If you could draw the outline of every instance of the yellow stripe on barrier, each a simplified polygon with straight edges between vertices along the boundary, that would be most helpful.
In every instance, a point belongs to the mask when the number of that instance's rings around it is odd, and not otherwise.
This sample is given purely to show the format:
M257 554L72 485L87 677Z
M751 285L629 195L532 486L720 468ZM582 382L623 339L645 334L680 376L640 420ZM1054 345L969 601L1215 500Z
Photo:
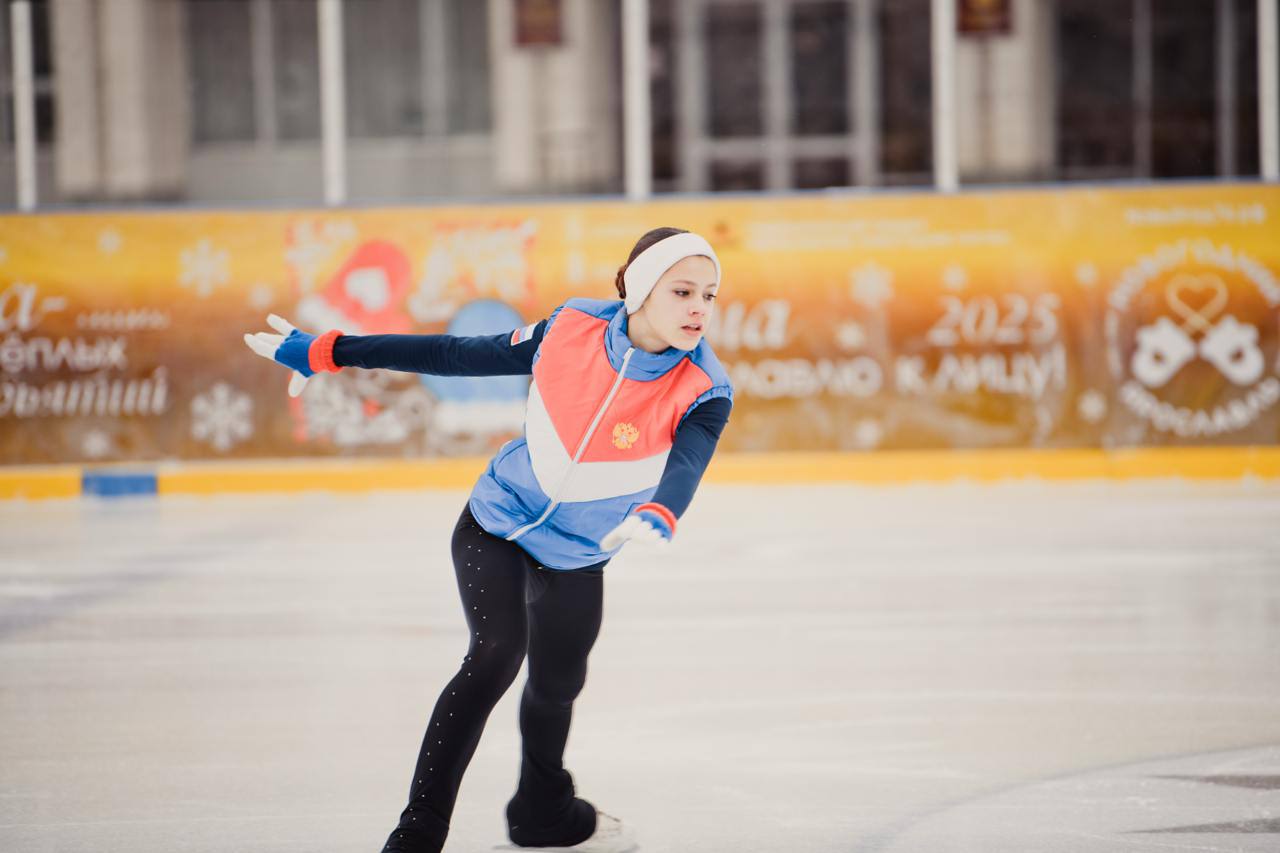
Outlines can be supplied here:
M393 490L470 488L487 464L488 458L469 457L454 459L404 460L334 460L276 461L230 465L215 463L182 465L160 468L157 484L159 494L214 494L230 492L285 492L308 491L357 492L388 489Z
M1203 448L1149 448L1105 451L1096 449L925 451L888 451L861 453L799 453L721 454L714 459L705 479L709 482L774 484L847 482L873 485L958 481L1132 479L1178 478L1191 480L1280 479L1280 447L1207 447ZM379 490L469 489L487 464L487 456L452 459L347 459L247 462L202 462L162 464L156 474L159 495L321 491L352 493ZM81 494L82 470L79 466L22 466L0 469L0 499L74 497Z
M17 466L0 468L0 499L39 499L77 497L81 494L81 467L73 465L65 466Z
M738 483L839 482L882 484L968 480L985 482L1022 479L1063 480L1171 478L1227 480L1245 477L1280 478L1280 447L1209 447L1205 448L1149 448L1107 451L1096 449L1009 449L954 451L887 451L867 453L782 453L732 454L715 458L707 474L708 481Z

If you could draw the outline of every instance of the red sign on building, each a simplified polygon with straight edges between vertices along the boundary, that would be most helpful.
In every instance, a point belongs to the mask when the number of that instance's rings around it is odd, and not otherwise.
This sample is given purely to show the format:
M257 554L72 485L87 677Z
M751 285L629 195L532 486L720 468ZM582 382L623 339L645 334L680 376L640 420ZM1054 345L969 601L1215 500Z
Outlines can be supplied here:
M960 33L968 35L984 35L1009 34L1012 30L1012 0L957 0L957 26Z
M516 45L521 47L558 46L562 44L562 5L560 0L515 0L514 6L515 18L515 35Z

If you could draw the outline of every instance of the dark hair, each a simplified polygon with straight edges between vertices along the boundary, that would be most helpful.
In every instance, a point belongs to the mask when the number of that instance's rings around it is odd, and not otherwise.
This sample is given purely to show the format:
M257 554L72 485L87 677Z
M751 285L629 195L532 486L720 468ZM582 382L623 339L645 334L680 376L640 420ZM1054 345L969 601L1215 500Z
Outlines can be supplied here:
M686 229L671 227L659 227L649 231L640 237L631 251L626 263L619 268L616 275L615 284L620 298L626 299L624 277L625 271L636 258L644 251L662 240L677 234L688 233Z

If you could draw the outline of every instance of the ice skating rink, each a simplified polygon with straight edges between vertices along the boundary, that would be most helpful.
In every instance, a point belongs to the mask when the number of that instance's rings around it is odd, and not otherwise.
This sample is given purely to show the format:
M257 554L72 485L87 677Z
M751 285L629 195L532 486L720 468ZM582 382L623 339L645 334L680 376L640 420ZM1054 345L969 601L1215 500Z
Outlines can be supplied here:
M643 853L946 853L1280 850L1280 484L1155 482L864 487L703 487L669 552L625 552L607 569L605 621L566 755L581 795L636 826ZM402 807L423 729L437 694L463 657L466 636L446 547L464 492L399 492L0 503L0 852L141 853L378 850ZM487 851L505 843L502 810L517 774L516 683L493 715L461 792L448 851Z

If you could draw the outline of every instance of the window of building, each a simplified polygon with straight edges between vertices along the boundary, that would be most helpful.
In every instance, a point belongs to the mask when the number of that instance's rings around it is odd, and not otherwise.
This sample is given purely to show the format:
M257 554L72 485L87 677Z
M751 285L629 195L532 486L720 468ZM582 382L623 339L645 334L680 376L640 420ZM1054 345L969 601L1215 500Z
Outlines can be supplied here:
M1198 2L1153 3L1152 41L1151 144L1152 154L1151 175L1165 177L1209 176L1215 173L1215 48L1213 36L1215 17L1214 3Z
M470 0L361 0L342 4L347 135L354 139L385 139L488 132L490 121L487 3ZM236 141L315 141L321 137L321 111L317 5L315 0L187 0L190 65L193 106L192 134L197 144Z
M849 110L849 58L848 42L851 25L847 2L799 2L791 6L788 43L792 91L789 123L791 132L800 135L845 134L851 129Z
M1058 0L1056 28L1058 60L1057 101L1057 155L1059 176L1070 179L1205 177L1258 173L1255 0L1126 0L1122 14L1114 0Z
M794 164L794 186L798 189L816 189L846 186L852 184L848 158L798 158Z
M880 49L879 75L882 182L889 185L932 185L932 86L930 0L895 0L880 4L879 15Z
M651 125L652 178L655 191L668 191L675 188L678 175L678 138L677 134L678 60L676 40L677 28L672 9L673 0L650 0L649 63Z
M278 138L284 140L317 140L320 136L321 109L317 3L312 0L269 0L270 14L259 16L257 38L269 48L269 58L261 62L257 73L264 85L271 84L271 95L264 109L273 119ZM263 136L272 140L269 132Z
M36 139L38 146L53 143L55 132L53 65L50 25L50 5L48 0L31 0L33 90ZM14 99L12 70L13 62L11 20L8 3L0 6L0 97L0 146L13 147L15 127Z
M1130 176L1134 161L1133 96L1134 89L1133 20L1131 15L1114 15L1115 0L1060 0L1058 7L1057 36L1057 103L1058 107L1057 160L1060 174L1067 178L1106 178Z
M878 183L880 173L877 68L876 0L657 0L651 6L651 30L655 187L688 190L782 189Z
M755 2L715 2L708 5L705 18L707 92L708 91L707 129L711 137L755 137L763 133L761 14L760 4Z
M733 192L756 191L765 189L765 165L759 160L744 160L716 159L709 164L709 184L712 191Z
M740 189L758 184L768 189L854 185L932 185L931 0L653 0L651 25L654 171L656 187L686 190ZM1043 84L1047 117L1026 116L1049 143L1044 162L1019 177L1092 180L1246 175L1258 172L1256 34L1256 0L1056 0L1049 6L1055 76Z
M1220 176L1260 175L1258 93L1257 4L1252 0L1234 0L1234 24L1235 36L1227 42L1235 45L1232 81L1234 89L1234 102L1223 106L1231 119L1223 123L1231 130L1222 141ZM1224 84L1223 90L1232 89Z
M193 132L195 140L213 142L253 140L256 136L251 45L251 4L246 2L215 2L201 0L188 4L186 20L191 70Z
M423 38L420 0L362 0L357 3L348 2L343 5L347 118L347 134L356 138L417 137L424 133L425 91L428 83L423 76Z
M448 36L444 44L449 52L446 64L448 69L447 80L440 82L448 95L447 127L450 132L463 133L487 133L491 127L488 3L453 0L444 7Z

